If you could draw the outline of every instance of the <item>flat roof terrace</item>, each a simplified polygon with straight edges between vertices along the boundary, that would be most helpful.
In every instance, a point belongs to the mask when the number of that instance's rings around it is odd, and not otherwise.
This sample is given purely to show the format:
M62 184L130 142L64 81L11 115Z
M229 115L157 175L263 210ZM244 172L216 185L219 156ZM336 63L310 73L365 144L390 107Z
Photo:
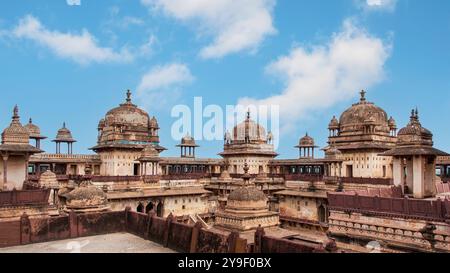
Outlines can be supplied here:
M176 252L152 241L149 241L128 233L112 233L114 234L101 235L64 240L41 243L4 248L0 248L0 253L176 253Z

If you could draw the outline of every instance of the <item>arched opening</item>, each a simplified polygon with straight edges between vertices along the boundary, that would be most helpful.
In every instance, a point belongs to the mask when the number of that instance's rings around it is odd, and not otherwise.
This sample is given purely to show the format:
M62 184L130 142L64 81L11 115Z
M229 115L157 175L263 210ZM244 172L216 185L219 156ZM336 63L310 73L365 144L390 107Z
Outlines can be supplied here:
M325 206L323 204L318 207L318 216L319 222L324 223L328 222L327 221L327 214Z
M145 212L148 213L153 210L154 206L154 205L151 201L146 207Z
M163 217L163 204L160 202L157 206L157 216L159 217Z
M139 203L138 207L137 208L137 212L142 213L144 212L144 207L142 203Z

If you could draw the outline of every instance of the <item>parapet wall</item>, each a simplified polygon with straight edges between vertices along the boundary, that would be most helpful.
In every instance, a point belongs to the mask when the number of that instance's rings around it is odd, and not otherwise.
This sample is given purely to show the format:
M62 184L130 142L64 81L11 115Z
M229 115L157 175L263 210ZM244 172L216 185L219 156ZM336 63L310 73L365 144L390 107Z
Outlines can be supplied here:
M34 219L25 214L18 221L0 222L0 248L81 237L122 232L128 232L145 239L157 242L166 247L185 253L270 253L275 252L288 253L327 252L321 244L308 244L265 236L262 228L255 233L255 244L247 244L247 240L239 237L238 232L225 233L202 228L201 224L189 225L179 222L171 215L166 219L158 217L152 212L145 214L132 212L128 207L126 210L117 212L104 212L84 214L77 214L73 212L66 216L39 218Z

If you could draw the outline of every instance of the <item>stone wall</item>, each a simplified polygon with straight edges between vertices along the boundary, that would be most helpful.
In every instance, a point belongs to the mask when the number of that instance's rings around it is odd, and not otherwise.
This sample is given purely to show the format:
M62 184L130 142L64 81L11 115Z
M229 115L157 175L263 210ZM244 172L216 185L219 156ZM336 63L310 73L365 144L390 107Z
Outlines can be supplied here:
M12 221L0 222L0 247L4 247L66 239L112 233L121 232L125 231L125 214L123 210L122 212L109 212L86 214L78 214L72 213L67 216L30 218L27 214L23 214L20 220Z
M376 242L380 247L379 251L384 252L428 252L450 252L450 226L444 222L435 222L416 219L395 218L378 216L374 216L357 213L347 213L339 211L332 211L329 220L329 232L341 242L352 245L366 246L371 242ZM434 229L431 233L427 234L426 227L430 225Z

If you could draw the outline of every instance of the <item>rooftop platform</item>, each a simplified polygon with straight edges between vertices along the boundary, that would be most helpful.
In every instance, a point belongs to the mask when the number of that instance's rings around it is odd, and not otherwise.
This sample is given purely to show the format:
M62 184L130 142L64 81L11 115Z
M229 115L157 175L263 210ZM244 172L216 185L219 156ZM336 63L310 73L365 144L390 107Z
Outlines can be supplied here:
M174 251L164 247L154 242L145 240L129 233L115 233L111 234L87 237L57 241L12 247L0 249L0 253L177 253Z

